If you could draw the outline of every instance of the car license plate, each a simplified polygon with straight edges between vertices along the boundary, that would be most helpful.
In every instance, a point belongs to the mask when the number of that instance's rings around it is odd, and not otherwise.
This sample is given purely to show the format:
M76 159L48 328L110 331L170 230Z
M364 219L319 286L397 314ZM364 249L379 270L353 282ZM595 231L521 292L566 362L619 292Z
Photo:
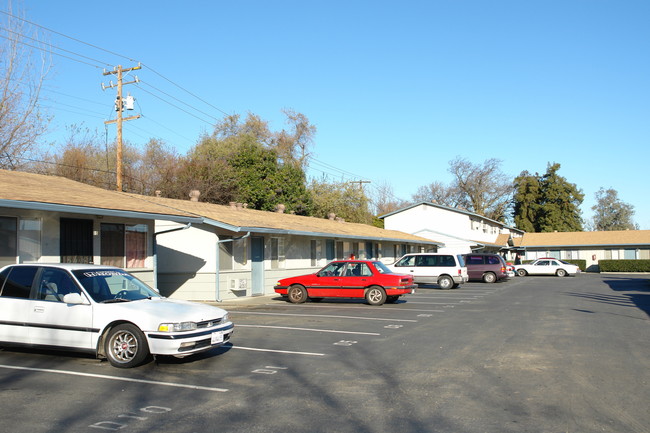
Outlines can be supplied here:
M223 333L221 332L215 332L211 334L211 343L212 345L216 344L223 343L224 339Z

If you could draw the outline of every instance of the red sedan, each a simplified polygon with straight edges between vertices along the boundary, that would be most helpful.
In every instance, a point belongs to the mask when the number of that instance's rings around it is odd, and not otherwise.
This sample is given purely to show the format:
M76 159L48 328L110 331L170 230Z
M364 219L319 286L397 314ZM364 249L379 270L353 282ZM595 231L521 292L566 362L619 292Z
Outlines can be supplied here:
M280 280L274 288L277 293L287 297L291 303L302 303L308 299L317 300L327 297L364 298L369 305L381 305L386 302L395 303L401 295L414 293L417 285L413 283L412 275L395 274L379 261L361 260L341 260L332 262L314 274L298 276Z

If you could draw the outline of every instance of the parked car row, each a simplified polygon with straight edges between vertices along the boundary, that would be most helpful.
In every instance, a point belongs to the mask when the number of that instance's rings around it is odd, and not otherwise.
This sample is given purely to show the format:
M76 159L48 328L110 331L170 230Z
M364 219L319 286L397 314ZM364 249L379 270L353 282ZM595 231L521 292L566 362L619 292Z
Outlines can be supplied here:
M106 358L114 367L127 368L142 364L151 355L168 355L183 357L222 345L230 339L234 326L225 310L212 306L165 298L126 271L115 267L73 264L31 265L17 264L0 268L0 343L4 345L39 346L59 349L90 352L101 358Z
M529 265L510 266L499 254L475 253L460 255L436 253L413 253L404 255L391 265L387 265L375 260L337 260L330 263L316 273L282 279L275 284L274 291L293 303L302 303L308 300L319 301L326 297L365 299L368 304L379 305L396 302L403 295L413 293L418 285L436 284L443 289L456 288L468 281L481 281L487 283L493 283L516 276L554 274L559 276L574 275L580 270L576 266L556 259L540 259Z

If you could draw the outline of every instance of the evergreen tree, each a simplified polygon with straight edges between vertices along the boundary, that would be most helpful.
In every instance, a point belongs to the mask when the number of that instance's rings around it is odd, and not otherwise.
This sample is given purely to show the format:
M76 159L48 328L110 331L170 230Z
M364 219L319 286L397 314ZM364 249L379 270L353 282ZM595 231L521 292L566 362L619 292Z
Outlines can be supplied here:
M576 186L557 174L561 165L557 163L552 164L548 163L546 174L540 176L537 172L534 176L525 171L520 174L515 180L514 211L514 220L517 227L530 232L575 231L582 231L582 219L579 207L584 198L584 194Z

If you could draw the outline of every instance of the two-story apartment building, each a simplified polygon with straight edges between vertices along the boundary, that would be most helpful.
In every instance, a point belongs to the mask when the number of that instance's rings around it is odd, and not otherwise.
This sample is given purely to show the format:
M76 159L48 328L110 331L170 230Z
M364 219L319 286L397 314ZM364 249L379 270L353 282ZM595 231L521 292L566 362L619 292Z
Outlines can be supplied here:
M511 252L512 239L520 238L524 232L478 214L462 209L445 206L429 202L421 202L382 216L385 228L391 230L398 230L426 238L433 239L445 244L439 248L439 252L460 253L468 253L472 251L477 251L507 253Z

